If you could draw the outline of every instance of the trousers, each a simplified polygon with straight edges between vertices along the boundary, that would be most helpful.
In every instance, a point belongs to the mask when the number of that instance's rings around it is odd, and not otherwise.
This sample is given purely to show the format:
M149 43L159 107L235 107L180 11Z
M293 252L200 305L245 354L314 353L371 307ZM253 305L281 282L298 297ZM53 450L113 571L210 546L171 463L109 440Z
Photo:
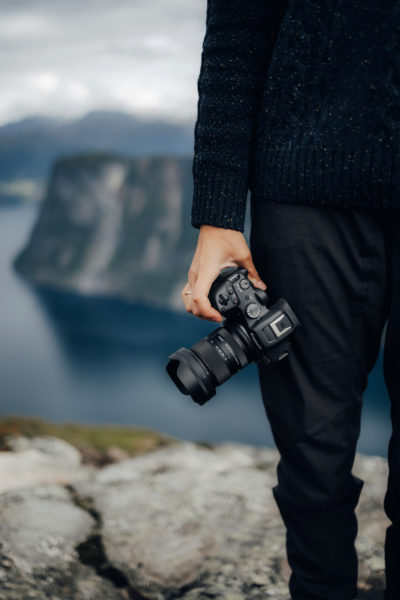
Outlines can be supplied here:
M276 485L272 490L286 529L286 551L290 569L289 590L293 600L351 600L357 597L358 560L355 547L358 525L355 511L364 482L352 472L360 426L363 393L366 388L368 375L375 363L384 337L383 375L390 399L391 435L388 447L388 482L383 494L384 510L391 522L385 533L385 600L400 600L400 208L368 208L286 203L267 200L253 195L251 199L250 248L255 266L266 285L270 301L285 297L302 324L293 332L291 349L287 357L274 364L257 363L262 399L279 456Z

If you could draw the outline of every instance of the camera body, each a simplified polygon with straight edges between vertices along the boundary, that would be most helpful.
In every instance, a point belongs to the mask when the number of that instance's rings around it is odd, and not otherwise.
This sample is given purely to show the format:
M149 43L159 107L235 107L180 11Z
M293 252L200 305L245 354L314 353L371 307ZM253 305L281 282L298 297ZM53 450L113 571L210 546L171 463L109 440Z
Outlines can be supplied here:
M248 271L242 267L230 267L220 273L211 286L209 296L212 306L220 312L226 318L242 324L245 328L254 345L254 360L260 358L266 363L279 361L289 353L290 343L287 338L300 323L288 303L282 297L272 307L268 307L269 303L269 297L265 291L254 286L247 276Z
M280 298L271 307L267 293L261 289L254 286L247 276L248 272L244 267L228 267L221 272L211 285L208 297L212 306L225 317L222 325L199 341L189 349L181 348L169 356L169 362L166 367L167 372L183 394L190 394L195 402L202 405L215 395L215 388L251 362L262 360L266 364L278 362L288 356L291 345L289 337L300 322L285 299Z

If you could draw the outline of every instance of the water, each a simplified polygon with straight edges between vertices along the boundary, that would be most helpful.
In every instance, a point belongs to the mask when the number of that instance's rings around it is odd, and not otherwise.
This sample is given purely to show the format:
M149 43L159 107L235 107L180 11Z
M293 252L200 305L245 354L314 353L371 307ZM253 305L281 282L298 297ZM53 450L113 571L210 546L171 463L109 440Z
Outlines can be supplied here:
M275 446L265 413L258 384L256 366L251 364L218 388L215 396L202 407L178 391L165 370L169 354L182 346L189 347L216 327L213 323L203 321L185 313L178 314L104 298L84 298L71 294L37 290L21 279L12 269L11 261L25 242L36 215L36 207L22 205L0 208L0 276L1 294L0 327L0 348L1 414L37 415L56 421L70 420L88 423L109 423L139 425L156 429L183 439L215 442L232 440L257 445ZM382 354L369 377L369 385L364 397L361 433L357 449L368 454L386 456L391 427L389 415L390 405L382 375Z

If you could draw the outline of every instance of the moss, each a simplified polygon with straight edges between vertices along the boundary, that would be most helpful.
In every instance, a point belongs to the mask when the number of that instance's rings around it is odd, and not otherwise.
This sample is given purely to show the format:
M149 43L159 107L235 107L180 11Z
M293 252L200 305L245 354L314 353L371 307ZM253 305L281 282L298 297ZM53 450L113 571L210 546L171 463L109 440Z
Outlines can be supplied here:
M104 454L111 448L117 448L125 452L131 457L146 453L162 446L179 443L179 439L164 434L155 430L140 427L109 424L84 424L73 422L53 422L34 416L21 416L7 415L0 418L0 450L7 450L7 435L21 435L29 437L48 435L63 439L78 448L87 458L86 462L102 462L100 455Z

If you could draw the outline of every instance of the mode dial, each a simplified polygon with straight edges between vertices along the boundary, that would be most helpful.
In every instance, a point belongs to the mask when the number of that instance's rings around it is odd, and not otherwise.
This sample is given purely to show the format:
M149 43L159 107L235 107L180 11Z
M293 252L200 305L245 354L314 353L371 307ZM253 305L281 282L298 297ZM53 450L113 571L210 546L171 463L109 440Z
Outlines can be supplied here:
M253 303L248 304L245 309L247 316L253 319L259 317L261 313L261 310L259 305L253 302Z

